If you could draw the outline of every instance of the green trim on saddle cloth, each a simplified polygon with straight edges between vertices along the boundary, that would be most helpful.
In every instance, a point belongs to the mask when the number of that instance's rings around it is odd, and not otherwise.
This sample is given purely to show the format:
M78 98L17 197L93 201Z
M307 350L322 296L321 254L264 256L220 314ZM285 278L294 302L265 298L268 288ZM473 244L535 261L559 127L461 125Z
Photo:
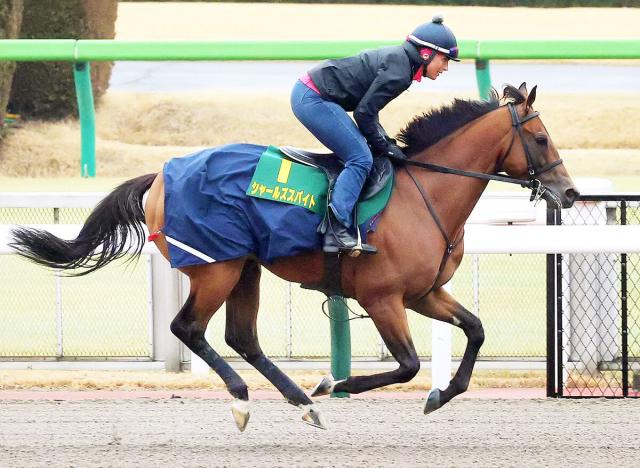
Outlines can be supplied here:
M323 216L326 211L327 201L328 179L322 170L286 159L277 147L269 146L261 156L246 192L248 196L301 206ZM382 190L372 198L358 204L358 224L362 223L384 209L390 198L393 186L393 177L390 177L388 182Z

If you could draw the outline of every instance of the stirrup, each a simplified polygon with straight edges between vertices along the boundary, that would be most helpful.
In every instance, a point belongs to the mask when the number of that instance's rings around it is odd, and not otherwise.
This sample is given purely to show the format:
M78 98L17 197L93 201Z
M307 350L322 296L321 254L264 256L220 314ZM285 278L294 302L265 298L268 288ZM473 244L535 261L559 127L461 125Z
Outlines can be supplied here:
M328 208L325 235L323 242L323 250L325 253L336 254L343 252L352 257L358 257L362 252L372 254L377 252L375 247L362 243L362 240L359 229L356 225L355 228L358 236L352 236L348 228L341 224L330 207Z
M362 243L362 238L359 226L357 224L357 206L354 212L354 218L356 223L355 227L357 234L357 242L355 247L349 252L349 256L355 258L359 257L362 253L369 254L377 254L377 248L371 245Z
M326 253L336 254L340 252L343 252L353 258L359 257L362 253L367 254L377 254L377 248L369 244L363 243L358 228L358 234L356 244L352 246L344 245L340 245L340 240L332 233L325 234L325 236L331 236L335 242L327 245L326 239L323 246L323 251Z
M369 254L373 254L377 253L377 249L373 246L362 242L362 238L359 227L357 224L357 204L353 211L353 217L355 224L351 229L355 229L357 235L353 236L349 231L350 228L345 226L339 221L330 205L334 187L330 186L327 196L327 210L325 218L319 228L320 231L324 233L323 246L324 253L336 254L343 252L353 258L359 257L362 253Z
M355 229L357 234L357 238L356 245L349 251L348 256L355 258L359 257L362 253L367 254L376 254L378 249L374 246L362 242L362 238L359 226L357 224L357 204L354 210Z

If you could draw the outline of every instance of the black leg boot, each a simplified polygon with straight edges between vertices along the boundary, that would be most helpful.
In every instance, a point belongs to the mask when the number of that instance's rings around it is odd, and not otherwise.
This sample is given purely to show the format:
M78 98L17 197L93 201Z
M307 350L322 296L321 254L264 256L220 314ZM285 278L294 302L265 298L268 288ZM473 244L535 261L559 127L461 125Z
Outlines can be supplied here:
M362 253L369 254L373 254L377 253L377 249L373 246L368 244L359 243L357 227L349 228L345 226L338 220L330 207L328 209L326 231L324 236L323 251L327 253L337 253L341 251L346 252L353 257L357 257Z

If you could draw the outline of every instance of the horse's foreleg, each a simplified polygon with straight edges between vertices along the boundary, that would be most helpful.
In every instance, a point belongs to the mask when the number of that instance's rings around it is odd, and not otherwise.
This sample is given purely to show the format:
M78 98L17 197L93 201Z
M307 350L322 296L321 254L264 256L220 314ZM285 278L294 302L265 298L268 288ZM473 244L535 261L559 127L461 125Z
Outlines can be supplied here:
M318 427L325 428L319 412L312 407L313 403L299 386L297 385L277 367L273 363L263 352L259 344L257 332L257 317L259 306L259 294L260 266L256 261L247 261L244 267L239 281L228 298L226 304L226 328L225 337L227 344L262 374L279 390L289 403L302 408L305 412L302 418L308 423Z
M457 371L445 390L434 389L430 392L424 407L425 414L436 410L456 396L467 390L479 350L484 341L484 331L480 319L469 312L462 306L447 292L443 288L439 288L415 304L411 308L420 314L455 325L463 330L468 339L463 358Z
M237 373L209 344L205 338L205 332L209 321L226 299L238 281L243 267L244 259L240 259L227 262L216 263L185 268L183 271L189 276L191 283L190 294L188 299L171 324L171 331L193 352L208 364L224 381L228 390L236 399L232 407L232 411L239 429L243 431L249 419L248 404L248 391L246 383Z
M311 396L316 396L336 392L359 393L391 384L408 382L416 375L420 367L420 363L414 346L411 339L406 313L401 297L398 296L379 300L372 304L367 304L365 308L376 326L387 347L399 364L398 368L392 371L365 376L352 376L345 380L334 382L326 378L315 389Z

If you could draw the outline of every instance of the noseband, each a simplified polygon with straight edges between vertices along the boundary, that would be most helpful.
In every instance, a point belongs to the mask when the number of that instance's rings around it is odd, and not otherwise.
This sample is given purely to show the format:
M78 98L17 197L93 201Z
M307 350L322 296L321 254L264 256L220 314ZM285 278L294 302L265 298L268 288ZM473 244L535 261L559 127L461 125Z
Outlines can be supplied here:
M512 128L516 131L520 138L521 143L523 147L527 162L529 185L532 191L530 201L537 200L542 196L547 189L539 180L538 176L553 169L564 162L561 158L545 165L543 167L536 170L530 150L523 133L522 125L530 120L539 116L539 112L535 111L520 119L513 103L507 104L512 120ZM508 155L511 153L511 148L516 135L513 135L509 148L502 159L499 163L498 168L501 168Z

